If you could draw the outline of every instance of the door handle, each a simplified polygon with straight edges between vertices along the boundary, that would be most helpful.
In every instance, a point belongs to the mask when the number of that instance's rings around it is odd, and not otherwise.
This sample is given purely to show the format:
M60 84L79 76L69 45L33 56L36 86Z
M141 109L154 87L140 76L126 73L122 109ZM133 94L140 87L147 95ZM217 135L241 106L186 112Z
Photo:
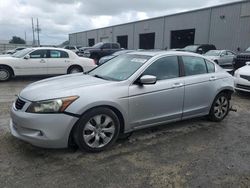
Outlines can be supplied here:
M185 84L181 83L174 83L173 86L175 88L181 87Z
M215 76L212 76L208 79L211 81L213 81L217 79Z
M41 58L40 63L46 63L44 59L42 59Z

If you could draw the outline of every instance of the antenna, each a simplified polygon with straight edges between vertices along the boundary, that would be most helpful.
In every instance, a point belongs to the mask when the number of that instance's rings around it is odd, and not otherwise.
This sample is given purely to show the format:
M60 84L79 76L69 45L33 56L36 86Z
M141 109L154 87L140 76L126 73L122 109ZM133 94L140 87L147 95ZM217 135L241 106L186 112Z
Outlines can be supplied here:
M31 18L32 24L32 28L33 40L33 44L32 44L34 47L35 43L35 35L34 31L35 33L34 26L33 18Z
M41 30L39 26L39 21L37 17L37 28L35 29L37 33L38 41L38 46L40 46L40 43L39 32L41 32Z

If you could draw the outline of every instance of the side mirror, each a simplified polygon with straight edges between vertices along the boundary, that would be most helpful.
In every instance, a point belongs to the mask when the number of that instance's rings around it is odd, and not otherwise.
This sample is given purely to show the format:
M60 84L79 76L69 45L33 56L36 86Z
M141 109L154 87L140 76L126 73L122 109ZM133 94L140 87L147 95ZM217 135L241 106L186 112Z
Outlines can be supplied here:
M138 82L143 85L148 85L155 84L157 80L156 76L150 75L143 75L139 80Z
M250 62L246 62L246 65L250 65Z
M27 59L25 60L30 59L30 54L29 56L28 54L24 56L24 59Z

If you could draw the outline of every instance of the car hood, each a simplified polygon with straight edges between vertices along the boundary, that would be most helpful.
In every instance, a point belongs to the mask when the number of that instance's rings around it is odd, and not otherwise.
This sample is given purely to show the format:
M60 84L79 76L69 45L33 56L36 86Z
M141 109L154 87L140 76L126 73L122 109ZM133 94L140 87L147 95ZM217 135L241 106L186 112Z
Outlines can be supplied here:
M78 74L74 74L68 75L55 77L47 79L42 80L31 84L29 85L21 91L20 96L25 99L31 101L45 100L47 99L63 97L73 95L77 95L77 94L81 89L89 87L93 87L98 85L102 85L111 83L113 82L97 78L94 77L89 75L85 75L81 73L76 73Z
M250 76L250 65L245 65L245 66L240 68L239 70L239 74L246 75Z

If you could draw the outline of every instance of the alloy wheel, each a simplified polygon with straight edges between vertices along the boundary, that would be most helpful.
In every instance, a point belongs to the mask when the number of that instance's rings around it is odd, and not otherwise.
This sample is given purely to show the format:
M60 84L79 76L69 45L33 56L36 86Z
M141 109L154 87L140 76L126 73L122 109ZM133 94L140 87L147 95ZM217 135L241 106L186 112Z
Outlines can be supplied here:
M228 112L229 104L228 99L224 96L222 96L218 98L215 103L214 108L214 115L217 117L215 118L222 119Z

